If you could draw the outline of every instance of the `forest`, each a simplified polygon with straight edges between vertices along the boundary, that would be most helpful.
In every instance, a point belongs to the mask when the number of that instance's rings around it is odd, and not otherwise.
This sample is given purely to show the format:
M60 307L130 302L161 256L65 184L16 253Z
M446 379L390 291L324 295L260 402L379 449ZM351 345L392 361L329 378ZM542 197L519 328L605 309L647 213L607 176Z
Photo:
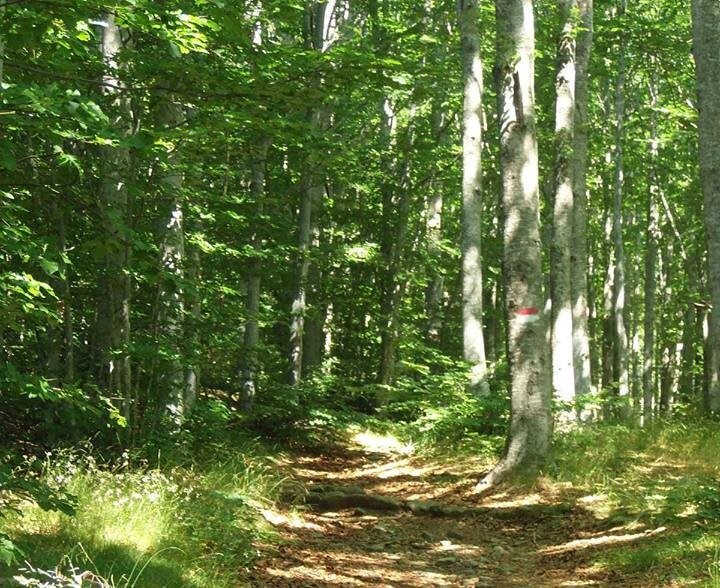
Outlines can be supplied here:
M0 585L74 588L617 587L720 587L720 4L710 0L0 0Z

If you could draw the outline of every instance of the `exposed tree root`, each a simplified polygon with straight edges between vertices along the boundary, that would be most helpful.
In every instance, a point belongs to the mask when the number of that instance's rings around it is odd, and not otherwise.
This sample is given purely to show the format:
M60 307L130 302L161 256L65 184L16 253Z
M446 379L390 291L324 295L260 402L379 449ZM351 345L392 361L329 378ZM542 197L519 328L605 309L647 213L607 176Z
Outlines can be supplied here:
M566 514L570 511L570 507L564 504L556 505L543 505L517 506L507 510L487 507L470 507L455 505L446 505L436 501L416 500L401 500L393 497L367 493L359 487L331 487L325 486L311 489L305 502L317 512L325 512L355 508L391 512L409 512L415 515L454 518L473 516L490 516L501 519L530 518L541 518Z

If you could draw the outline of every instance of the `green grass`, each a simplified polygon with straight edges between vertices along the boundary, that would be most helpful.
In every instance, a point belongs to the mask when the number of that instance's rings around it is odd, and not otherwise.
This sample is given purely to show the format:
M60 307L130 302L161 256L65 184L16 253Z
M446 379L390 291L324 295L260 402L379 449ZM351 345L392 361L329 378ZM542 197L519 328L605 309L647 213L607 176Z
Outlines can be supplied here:
M547 473L552 480L571 484L576 495L595 496L589 507L598 521L613 525L639 525L645 529L666 528L663 532L636 543L604 549L596 554L595 565L626 576L652 576L660 584L720 587L720 424L709 422L657 423L654 427L643 430L619 425L597 425L586 427L559 437Z
M180 586L203 588L237 586L256 555L256 543L276 541L276 535L262 517L260 511L273 505L284 481L270 458L263 457L257 445L251 442L224 446L216 445L190 458L187 454L163 461L159 467L121 462L112 467L101 467L85 454L70 452L49 456L41 474L49 484L68 489L78 499L76 516L44 512L33 504L22 505L22 514L3 519L4 530L25 554L32 567L46 570L73 565L81 570L88 570L107 580L110 585L122 588Z

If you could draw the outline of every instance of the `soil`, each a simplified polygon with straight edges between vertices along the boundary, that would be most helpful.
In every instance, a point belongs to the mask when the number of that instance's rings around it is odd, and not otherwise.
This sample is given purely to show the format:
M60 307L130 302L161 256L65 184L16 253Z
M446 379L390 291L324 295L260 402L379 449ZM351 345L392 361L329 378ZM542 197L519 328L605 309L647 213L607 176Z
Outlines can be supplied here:
M647 573L636 576L621 575L597 561L599 554L608 549L630 549L665 530L615 525L592 511L587 499L567 488L541 484L521 490L502 488L479 499L472 489L487 464L466 460L460 463L419 458L396 450L380 451L355 446L329 455L301 455L289 458L285 466L305 493L305 504L282 511L264 511L265 517L284 538L279 546L260 546L261 556L249 579L249 586L273 588L346 588L355 587L396 588L442 587L522 588L612 586L652 588L675 585ZM317 496L372 496L373 500L323 500ZM411 500L435 506L414 512L405 506ZM402 506L382 509L382 501ZM380 509L370 508L378 497Z

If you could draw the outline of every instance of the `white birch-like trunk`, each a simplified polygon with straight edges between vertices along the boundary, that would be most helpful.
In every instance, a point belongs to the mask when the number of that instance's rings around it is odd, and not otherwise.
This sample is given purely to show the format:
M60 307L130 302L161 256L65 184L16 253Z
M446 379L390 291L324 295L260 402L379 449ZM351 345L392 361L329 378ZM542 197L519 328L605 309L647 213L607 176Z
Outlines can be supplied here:
M555 142L556 148L555 187L553 215L553 232L551 266L552 304L552 380L554 396L562 407L558 416L560 422L573 421L575 413L571 406L575 399L575 384L571 276L571 250L573 238L572 232L574 215L573 174L575 170L572 157L574 124L576 74L575 69L577 0L559 0L558 5L561 21L561 29L558 51L558 66L556 80Z
M548 318L543 309L544 303L539 216L538 155L535 125L534 88L534 17L532 0L496 0L497 46L497 69L499 84L500 159L503 179L504 243L504 274L508 320L508 343L511 386L511 413L509 434L504 456L500 462L476 487L476 492L483 492L505 478L521 471L535 472L547 458L552 434L551 389L547 332Z
M720 411L720 179L720 4L715 0L692 0L693 32L693 46L696 68L699 120L699 150L701 185L704 197L704 212L705 228L708 250L708 283L711 303L708 327L706 363L707 377L707 407L710 412Z
M464 359L471 365L469 390L476 395L484 395L489 392L483 327L483 290L481 249L482 227L482 172L481 165L482 143L482 100L483 84L478 25L478 0L459 0L458 9L464 82L462 130L463 164L462 192L463 196L462 218L463 322L463 341Z

